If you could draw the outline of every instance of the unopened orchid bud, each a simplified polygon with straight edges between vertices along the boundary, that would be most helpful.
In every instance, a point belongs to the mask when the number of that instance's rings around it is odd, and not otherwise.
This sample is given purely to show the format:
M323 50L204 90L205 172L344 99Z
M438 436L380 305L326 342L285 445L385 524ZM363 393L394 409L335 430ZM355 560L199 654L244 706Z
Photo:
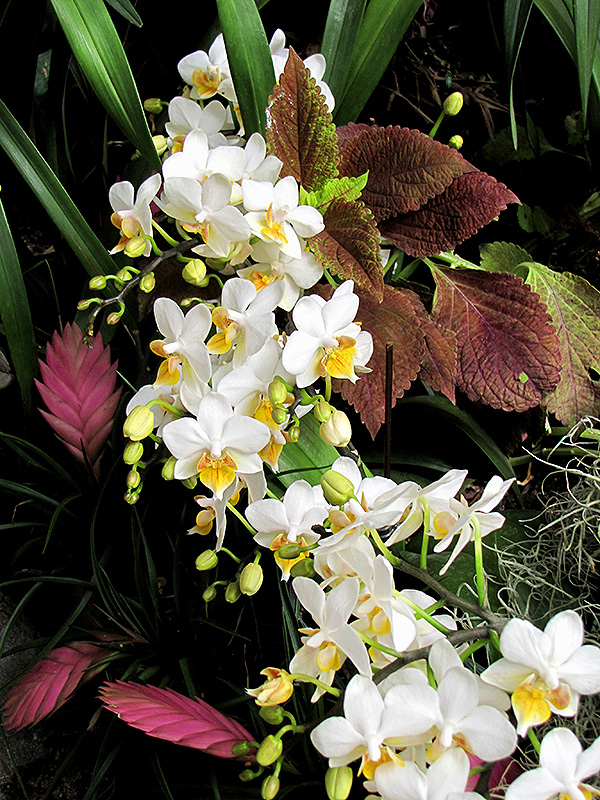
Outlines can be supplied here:
M281 558L287 560L295 559L301 556L301 549L299 545L295 543L289 543L284 545L277 550L277 555Z
M236 602L241 597L241 593L238 581L233 581L226 586L225 593L225 598L226 602L232 604Z
M92 302L91 299L86 299L79 301L77 304L77 310L80 311L84 311L88 310Z
M294 425L286 431L288 441L295 443L299 441L300 435L300 428L298 425Z
M353 770L348 766L340 766L342 767L329 768L325 775L325 787L329 800L346 800L350 793L353 781Z
M174 479L174 471L177 459L173 455L167 459L162 468L161 475L163 479L168 481Z
M130 505L134 505L138 501L139 497L139 492L128 490L124 496L125 502Z
M330 469L324 473L321 479L321 485L325 498L330 505L339 506L345 505L354 495L354 487L351 481L345 476L334 470Z
M106 277L103 275L97 275L90 279L88 285L91 290L96 291L101 290L105 288L107 284Z
M284 717L284 713L280 706L276 705L272 706L264 706L260 708L259 715L266 723L277 726L282 724Z
M152 138L158 157L164 154L168 148L168 143L166 138L162 135L154 135Z
M239 778L242 782L249 782L254 779L256 775L253 771L249 769L245 769L240 773ZM233 752L233 747L232 750Z
M262 742L257 752L256 757L257 762L262 766L268 766L276 761L281 755L283 749L282 740L273 735L268 735Z
M459 150L462 148L464 141L462 136L458 135L453 135L448 142L448 146L455 150Z
M280 781L278 777L274 775L271 775L264 779L261 788L261 797L265 800L273 800L279 792L280 785Z
M181 482L183 486L187 488L192 490L196 487L197 483L197 476L191 476L190 478L184 479Z
M285 409L280 407L274 407L271 415L274 422L278 425L282 425L286 421L287 417L287 413Z
M131 258L138 258L144 254L146 247L146 242L144 238L139 236L136 236L129 239L124 246L124 253ZM128 279L132 279L130 274Z
M118 324L121 318L122 314L118 312L112 312L107 316L106 321L108 325L114 325Z
M215 599L217 595L217 591L214 585L210 585L212 586L207 587L202 594L202 599L208 603Z
M206 286L208 282L206 279L206 267L204 263L201 259L194 259L186 263L182 271L182 276L184 280L192 285L202 287Z
M246 756L249 752L251 747L250 743L246 741L241 741L243 742L238 742L232 746L231 753L233 757Z
M138 463L143 456L144 448L141 441L129 441L124 449L123 456L124 464L131 465Z
M139 485L141 481L141 477L139 473L135 470L131 470L127 475L126 480L126 484L129 489L136 489Z
M139 287L141 291L148 294L152 292L156 285L156 279L154 273L150 272L143 276L140 280Z
M132 275L127 268L123 268L117 272L115 276L119 281L123 282L127 282L132 279Z
M268 385L268 397L271 403L275 406L282 406L286 401L288 393L287 387L285 385L282 381L276 378Z
M214 550L206 550L198 556L195 561L195 566L198 571L207 571L217 566L218 562L218 556Z
M300 577L314 578L316 574L312 558L304 558L294 564L291 568L290 573L293 578Z
M457 91L447 97L443 104L443 109L447 116L455 116L460 112L463 106L464 99L462 93Z
M352 434L351 424L345 412L337 410L333 410L331 417L326 423L322 423L319 430L322 440L335 447L343 447L347 445L351 438Z
M314 413L315 417L319 423L327 423L331 417L333 409L329 403L321 396L319 396L314 403Z
M246 565L242 570L239 579L239 586L241 593L247 596L252 596L258 592L263 582L263 571L261 565L253 562Z
M127 417L123 426L123 435L135 442L139 442L151 434L154 428L155 421L153 412L147 406L139 405L132 410Z
M162 101L158 98L149 98L143 101L143 106L145 111L152 114L159 114L162 110L163 105Z

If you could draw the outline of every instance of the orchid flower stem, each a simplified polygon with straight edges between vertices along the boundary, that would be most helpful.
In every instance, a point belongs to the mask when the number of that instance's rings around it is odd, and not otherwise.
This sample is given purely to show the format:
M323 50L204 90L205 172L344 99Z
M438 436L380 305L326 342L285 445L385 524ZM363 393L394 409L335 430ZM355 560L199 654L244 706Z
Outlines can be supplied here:
M446 113L443 109L438 118L434 124L429 134L429 137L434 138L435 135L442 121L446 115Z
M480 649L490 644L490 640L483 639L473 643L463 651L459 654L462 661L464 661L469 657L475 652Z
M336 288L338 287L338 285L329 273L328 270L325 269L323 274L329 284Z
M540 741L535 733L531 727L528 731L528 737L539 757L540 749Z
M172 404L166 401L159 399L155 399L146 404L146 407L150 409L154 406L157 405L165 411L172 414L177 417L183 417L185 412L178 409Z
M252 527L241 513L236 509L234 505L228 502L227 505L227 509L233 513L238 519L250 532L254 536L256 535L257 531Z
M427 571L427 560L429 541L429 536L423 528L420 561L420 568Z
M451 631L445 626L428 613L422 609L415 603L406 597L400 592L394 591L394 595L407 605L414 611L417 618L424 619L431 625L445 635L448 635Z
M331 376L328 372L325 377L325 392L324 394L325 400L328 404L331 399L332 385L332 381Z
M408 264L395 276L394 280L397 281L404 280L408 280L413 273L417 268L421 262L421 259L414 259Z
M153 219L152 223L153 227L172 247L176 247L179 243L172 237L157 223Z
M473 527L476 573L476 578L478 598L479 604L483 606L487 605L487 595L486 586L483 563L482 543L481 528L476 516L473 516L471 523Z
M389 549L383 542L377 530L375 529L370 529L370 534L377 547L380 551L390 563L394 566L399 566L401 562Z
M275 737L280 739L285 733L290 732L303 732L303 727L295 724L288 724L279 729L275 735Z
M370 647L397 658L401 657L401 654L393 649L383 645L362 633L358 632L361 639Z
M289 675L290 679L313 684L318 688L336 697L339 697L341 693L339 689L334 688L314 677L301 673L293 673Z
M231 551L224 547L221 547L220 551L218 552L227 554L233 560L238 564L240 564L241 563L241 559L231 552Z

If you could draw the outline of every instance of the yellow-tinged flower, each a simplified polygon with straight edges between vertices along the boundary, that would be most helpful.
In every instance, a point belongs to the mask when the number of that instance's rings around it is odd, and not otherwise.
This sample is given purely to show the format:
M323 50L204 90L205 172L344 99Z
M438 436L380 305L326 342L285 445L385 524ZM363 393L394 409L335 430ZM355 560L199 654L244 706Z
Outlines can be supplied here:
M258 706L275 706L286 702L291 696L293 692L293 680L290 676L290 672L276 668L269 667L261 671L260 675L265 675L267 679L257 689L247 690L247 693L254 697L255 701Z

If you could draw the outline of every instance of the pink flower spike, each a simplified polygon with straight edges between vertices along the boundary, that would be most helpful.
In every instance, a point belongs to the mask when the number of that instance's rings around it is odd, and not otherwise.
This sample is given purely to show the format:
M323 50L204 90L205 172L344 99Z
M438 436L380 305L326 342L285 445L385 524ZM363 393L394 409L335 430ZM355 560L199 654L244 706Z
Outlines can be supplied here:
M41 381L36 380L36 384L48 411L40 409L44 417L73 456L83 463L89 462L97 476L101 454L112 427L114 415L122 389L115 390L117 362L111 365L109 347L103 347L100 332L95 335L90 348L84 342L82 333L76 324L67 324L62 335L55 331L52 342L47 344L46 363L40 361Z
M3 709L3 719L5 727L9 729L18 730L35 724L64 704L70 697L78 685L92 678L99 670L92 667L109 656L111 651L106 648L82 642L72 642L67 645L54 649L13 685L7 694Z
M233 758L232 749L236 744L255 741L252 735L241 725L198 698L191 699L173 690L131 682L115 681L102 684L100 697L106 709L116 714L131 726L157 738L188 747L201 750L221 758ZM254 760L254 754L236 757L245 761Z

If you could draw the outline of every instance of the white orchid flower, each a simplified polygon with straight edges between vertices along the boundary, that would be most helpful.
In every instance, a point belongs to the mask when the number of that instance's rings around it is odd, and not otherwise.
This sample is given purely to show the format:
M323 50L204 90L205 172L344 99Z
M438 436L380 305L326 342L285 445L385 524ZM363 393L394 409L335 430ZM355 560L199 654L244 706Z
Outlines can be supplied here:
M305 59L303 63L310 72L316 83L323 95L329 112L332 112L335 106L335 100L329 86L322 80L326 66L325 57L321 54L315 54ZM285 35L281 29L277 29L274 34L270 42L270 47L276 79L278 80L285 67L289 54L289 49L285 47L286 42Z
M216 173L223 175L232 183L240 180L243 174L246 161L244 149L223 145L210 149L208 136L203 130L195 129L187 135L181 151L173 154L163 162L163 175L165 179L185 177L194 179L203 184L207 178Z
M505 796L506 800L548 800L559 797L563 800L591 800L592 795L599 796L599 790L583 782L600 771L600 738L596 739L591 746L584 751L574 732L566 728L555 728L547 733L542 741L540 749L540 767L529 771L517 777L507 788Z
M124 181L113 184L109 190L109 201L114 212L111 216L111 223L122 232L119 243L109 252L113 254L122 251L129 240L135 237L152 236L152 214L150 206L160 188L162 181L161 175L157 173L151 176L140 185L134 199L135 189L129 181ZM143 254L146 258L151 253L151 243L147 240Z
M170 101L168 109L169 121L165 123L165 129L170 140L171 152L177 152L181 150L185 139L190 132L196 129L201 129L207 134L209 143L213 146L221 143L222 136L219 132L224 127L226 119L226 107L218 100L211 101L204 108L197 102L187 97L175 97Z
M549 719L552 713L562 716L571 717L577 713L580 695L594 694L600 691L600 648L592 645L583 645L584 631L582 620L576 612L567 609L554 616L542 631L526 620L513 619L508 622L500 637L500 646L503 657L495 662L482 673L483 680L512 694L512 704L518 723L518 733L523 736L531 726L539 724Z
M236 476L244 478L244 474L262 473L262 461L258 453L269 441L269 430L260 422L251 418L236 415L226 398L215 392L210 392L200 400L196 419L187 417L172 421L163 429L163 440L171 453L177 460L174 472L175 478L183 480L197 475L200 481L212 491L217 499L222 499L225 491L235 480Z
M470 764L467 754L458 748L454 748L442 754L424 773L415 763L409 762L402 766L392 762L382 764L376 769L374 778L377 789L383 800L484 800L480 794L465 791L470 771Z
M267 181L273 184L277 181L283 165L282 161L274 155L267 155L265 138L260 133L256 132L251 135L244 147L244 151L246 158L246 165L243 178L259 181Z
M173 385L179 382L180 376L177 368L182 365L184 382L194 383L194 377L196 381L209 382L211 375L211 367L209 355L204 341L211 327L211 313L204 304L199 304L190 309L186 315L172 299L161 297L154 302L154 312L158 330L166 338L150 342L150 350L163 359L154 385Z
M251 230L238 208L228 205L232 189L231 182L224 174L214 173L203 184L190 177L171 177L165 181L163 193L157 203L164 213L181 222L183 229L191 233L199 234L207 245L219 256L227 256L230 252L232 243L248 239Z
M277 280L283 280L284 292L279 306L287 311L291 311L304 289L312 288L323 275L323 267L304 245L304 241L300 238L302 253L299 259L288 257L275 245L260 241L253 245L252 259L257 263L239 270L238 274L252 281L259 290Z
M258 293L253 283L243 278L231 278L225 283L221 297L221 304L212 311L212 319L219 332L212 337L207 344L209 351L215 354L226 354L235 343L234 365L242 365L248 357L261 350L267 338L277 335L278 330L275 324L274 310L281 299L283 288L277 284L272 284Z
M296 385L301 388L311 385L320 377L346 378L353 382L357 381L357 373L371 371L365 366L372 354L373 344L371 335L354 322L359 303L358 297L353 291L354 283L350 279L339 286L328 301L314 294L300 298L293 309L292 315L296 329L289 337L284 348L283 363L287 370L296 376Z
M294 177L289 176L279 180L274 186L270 181L242 180L243 203L248 212L245 217L253 233L263 241L276 244L282 252L293 258L299 259L303 253L299 237L308 238L315 235L324 229L323 217L317 209L311 206L298 205L299 199L298 183Z
M315 581L301 576L293 580L294 591L303 607L311 614L318 627L314 629L301 629L303 645L290 662L289 669L291 673L297 672L311 675L330 685L346 657L350 659L361 674L370 677L371 671L370 661L364 644L359 635L347 622L357 602L359 591L359 583L357 578L349 578L326 593ZM315 703L323 693L322 689L317 688L311 699Z
M487 484L480 499L470 506L463 502L453 499L449 500L449 511L446 531L443 530L443 524L439 514L436 526L437 530L430 532L441 540L434 546L434 552L439 553L447 549L458 534L458 539L454 547L451 557L440 571L440 575L444 574L454 560L469 542L474 541L476 528L482 537L503 526L505 520L502 514L491 511L503 498L515 479L504 480L499 476L494 476Z
M196 51L180 60L177 67L182 79L189 85L193 87L190 94L192 99L206 100L218 93L222 95L232 102L236 102L236 97L230 73L223 35L219 34L213 42L207 53L201 50Z

